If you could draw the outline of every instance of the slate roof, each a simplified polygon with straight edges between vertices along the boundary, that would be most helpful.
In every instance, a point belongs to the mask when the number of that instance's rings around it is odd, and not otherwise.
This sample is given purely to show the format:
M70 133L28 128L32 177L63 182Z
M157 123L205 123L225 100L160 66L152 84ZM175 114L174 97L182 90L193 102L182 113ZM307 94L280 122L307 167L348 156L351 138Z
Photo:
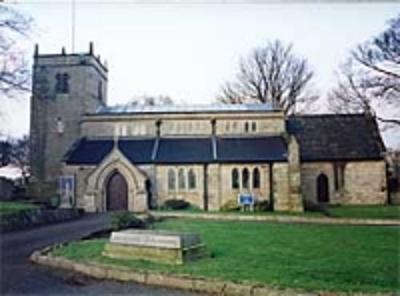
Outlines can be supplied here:
M155 159L156 163L176 164L181 163L208 163L213 161L212 142L212 138L161 138L159 144Z
M150 163L152 160L152 156L153 148L155 143L155 139L136 139L134 140L126 138L118 139L118 147L123 154L133 163Z
M186 138L162 138L158 139L152 138L143 139L127 138L122 138L118 140L118 147L123 154L134 164L154 163L165 164L198 163L225 162L253 162L286 161L287 148L283 138L279 137L223 138L214 139L210 137L204 138ZM112 149L114 144L112 139L102 139L104 140L82 138L71 150L65 157L65 163L73 165L81 164L84 165L95 165L101 162Z
M69 152L65 155L64 159L67 164L73 165L77 164L84 165L94 165L100 163L108 153L112 150L113 146L113 141L104 139L93 139L89 140L85 138L82 138L72 146Z
M300 155L302 161L317 161L330 160L334 161L347 160L375 160L383 158L382 153L385 149L375 121L362 114L340 115L328 114L320 115L297 116L289 118L287 122L287 128L289 132L295 134L300 146Z
M230 138L217 138L217 157L219 162L260 162L281 161L285 161L287 158L287 146L283 138L278 136L273 137L250 137L244 138L240 137Z
M264 162L287 161L287 146L283 137L277 136L254 137L240 137L194 138L162 138L158 139L152 138L119 138L118 143L118 148L133 164L156 163L174 164L187 163L207 163L218 162L222 163L243 162ZM300 156L302 161L333 161L378 160L383 159L384 146L375 121L362 115L323 115L314 115L290 117L287 121L287 132L294 134L299 141L300 149ZM66 164L95 165L101 162L111 151L114 144L112 139L89 139L83 138L74 145L64 158Z

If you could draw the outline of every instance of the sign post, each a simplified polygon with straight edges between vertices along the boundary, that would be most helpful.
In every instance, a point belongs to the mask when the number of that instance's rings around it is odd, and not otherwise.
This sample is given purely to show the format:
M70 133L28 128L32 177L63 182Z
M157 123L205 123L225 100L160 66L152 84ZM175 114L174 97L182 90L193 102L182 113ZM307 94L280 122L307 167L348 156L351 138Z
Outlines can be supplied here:
M249 193L241 193L239 194L238 195L238 203L241 207L241 210L244 211L248 210L249 211L254 211L255 197Z

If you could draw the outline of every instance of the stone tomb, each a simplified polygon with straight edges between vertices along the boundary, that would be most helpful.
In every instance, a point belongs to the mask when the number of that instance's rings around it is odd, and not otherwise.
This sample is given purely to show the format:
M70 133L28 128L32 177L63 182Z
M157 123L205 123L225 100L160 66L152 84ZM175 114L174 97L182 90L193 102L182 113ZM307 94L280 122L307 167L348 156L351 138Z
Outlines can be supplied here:
M103 253L104 256L121 259L126 259L145 260L159 263L174 264L182 264L187 261L205 257L207 253L205 246L201 241L199 235L191 233L165 231L143 230L125 230L123 231L112 232L110 240L105 246Z

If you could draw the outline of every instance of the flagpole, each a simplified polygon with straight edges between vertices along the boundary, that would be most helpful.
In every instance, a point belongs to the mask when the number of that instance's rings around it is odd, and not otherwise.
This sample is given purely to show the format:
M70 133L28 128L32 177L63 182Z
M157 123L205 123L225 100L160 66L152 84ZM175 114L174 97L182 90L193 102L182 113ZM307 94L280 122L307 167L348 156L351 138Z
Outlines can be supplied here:
M75 49L75 0L72 0L72 12L71 10L72 16L71 33L71 38L72 38L71 42L72 46L72 53L74 53Z

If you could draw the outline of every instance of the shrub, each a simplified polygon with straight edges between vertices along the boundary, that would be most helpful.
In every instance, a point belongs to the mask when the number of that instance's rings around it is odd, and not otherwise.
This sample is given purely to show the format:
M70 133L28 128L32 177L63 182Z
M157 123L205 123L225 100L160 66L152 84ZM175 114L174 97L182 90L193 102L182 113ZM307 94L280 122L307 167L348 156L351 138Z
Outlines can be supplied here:
M172 199L165 201L162 207L162 209L171 210L182 210L189 209L191 206L192 205L188 202L184 200L178 199Z
M61 203L61 199L59 195L54 195L56 196L53 196L48 199L46 204L47 208L54 209L58 208L59 207Z
M254 207L254 211L257 212L262 212L271 211L271 207L269 201L267 200L263 200L259 201L256 201Z
M240 207L235 199L230 199L232 200L229 200L222 205L220 209L222 212L226 212L239 211L240 209Z
M112 223L111 221L112 229L115 231L121 230L129 228L144 228L147 224L142 220L136 217L133 213L126 211L125 211L123 212L116 213L112 215Z

